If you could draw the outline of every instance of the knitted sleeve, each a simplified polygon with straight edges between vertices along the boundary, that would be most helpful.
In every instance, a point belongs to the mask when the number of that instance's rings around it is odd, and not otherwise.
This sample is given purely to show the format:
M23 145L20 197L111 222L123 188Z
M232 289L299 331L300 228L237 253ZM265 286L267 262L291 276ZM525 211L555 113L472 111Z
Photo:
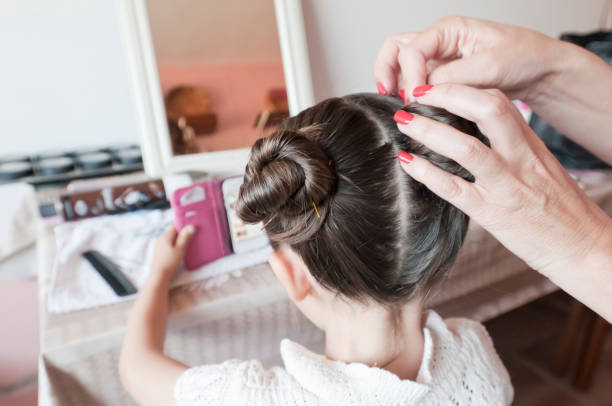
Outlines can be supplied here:
M230 360L219 364L207 365L190 368L181 375L175 384L174 393L176 405L180 406L203 405L278 405L311 404L316 403L313 395L305 391L283 368L277 367L265 369L261 363L255 360L250 361Z

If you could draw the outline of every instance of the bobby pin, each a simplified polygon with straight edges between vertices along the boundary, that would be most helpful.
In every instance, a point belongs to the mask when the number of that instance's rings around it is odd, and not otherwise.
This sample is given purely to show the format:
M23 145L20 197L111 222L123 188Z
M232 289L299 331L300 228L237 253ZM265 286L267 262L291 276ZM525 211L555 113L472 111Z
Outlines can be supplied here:
M321 217L317 207L314 201L312 202L313 204L313 206L318 218L320 218Z

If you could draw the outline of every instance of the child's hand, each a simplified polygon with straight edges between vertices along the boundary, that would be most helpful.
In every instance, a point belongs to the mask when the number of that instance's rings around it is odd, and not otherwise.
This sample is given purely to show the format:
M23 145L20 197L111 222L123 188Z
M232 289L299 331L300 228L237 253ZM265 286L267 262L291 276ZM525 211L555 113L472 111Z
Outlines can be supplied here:
M178 234L173 223L157 240L155 244L152 265L152 275L165 276L168 281L179 267L183 258L187 245L194 234L195 228L191 225L184 227Z

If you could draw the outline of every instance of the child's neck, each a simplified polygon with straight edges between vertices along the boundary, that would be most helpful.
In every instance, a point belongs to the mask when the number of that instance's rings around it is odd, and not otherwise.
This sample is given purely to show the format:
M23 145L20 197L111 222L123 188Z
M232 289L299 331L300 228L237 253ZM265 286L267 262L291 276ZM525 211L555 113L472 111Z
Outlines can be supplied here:
M358 309L351 308L347 302L344 311L333 312L339 317L335 317L325 326L326 338L326 356L331 359L347 362L357 362L387 370L395 374L400 378L414 380L418 374L423 354L424 340L423 333L421 300L415 299L401 308L395 322L390 311L378 305L365 306Z

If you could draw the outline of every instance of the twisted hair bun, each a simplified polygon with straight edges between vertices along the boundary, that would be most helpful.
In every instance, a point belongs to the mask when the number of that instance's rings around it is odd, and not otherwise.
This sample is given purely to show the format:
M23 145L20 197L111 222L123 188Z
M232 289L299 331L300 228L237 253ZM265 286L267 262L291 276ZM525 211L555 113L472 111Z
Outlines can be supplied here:
M266 226L276 223L281 223L272 229L266 228L271 239L296 243L308 238L317 231L326 215L330 198L334 191L336 176L328 156L317 140L322 129L316 126L310 126L298 130L282 129L268 137L257 140L252 149L250 158L245 171L244 181L241 187L236 205L237 216L247 222L252 223L263 221ZM274 222L274 218L283 218L282 222ZM318 215L312 204L317 204Z

